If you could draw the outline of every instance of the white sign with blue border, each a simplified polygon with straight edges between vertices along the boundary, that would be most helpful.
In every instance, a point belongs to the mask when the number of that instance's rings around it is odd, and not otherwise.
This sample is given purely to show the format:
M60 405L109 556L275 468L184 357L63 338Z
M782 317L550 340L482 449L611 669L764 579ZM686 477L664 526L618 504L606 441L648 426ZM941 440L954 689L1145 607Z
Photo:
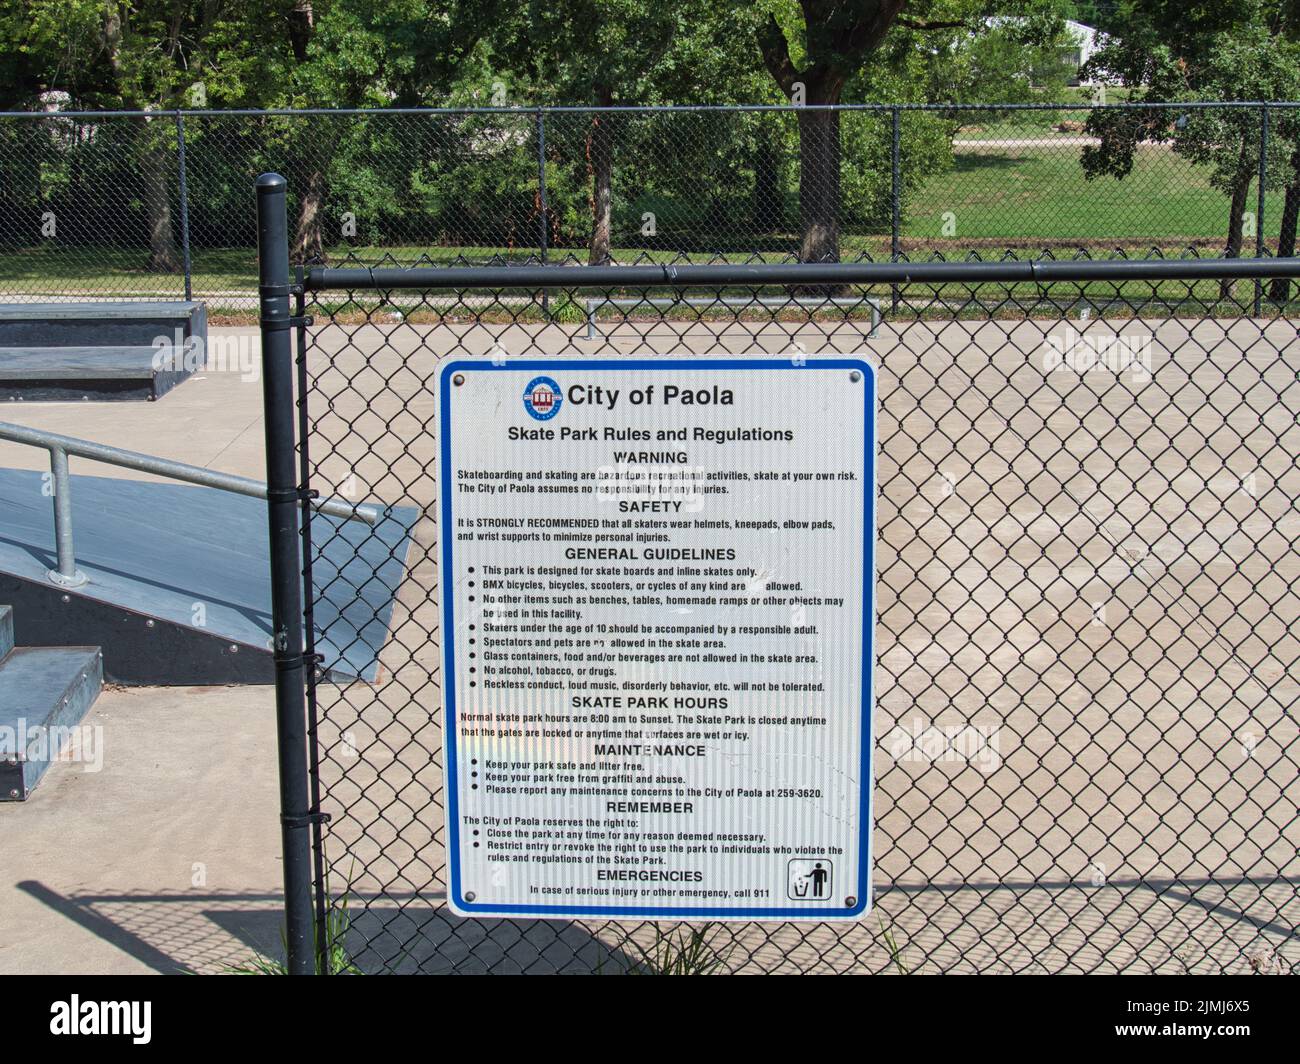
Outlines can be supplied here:
M860 917L870 906L875 523L876 373L864 358L745 358L453 361L440 371L441 588L449 903L467 917L797 920Z

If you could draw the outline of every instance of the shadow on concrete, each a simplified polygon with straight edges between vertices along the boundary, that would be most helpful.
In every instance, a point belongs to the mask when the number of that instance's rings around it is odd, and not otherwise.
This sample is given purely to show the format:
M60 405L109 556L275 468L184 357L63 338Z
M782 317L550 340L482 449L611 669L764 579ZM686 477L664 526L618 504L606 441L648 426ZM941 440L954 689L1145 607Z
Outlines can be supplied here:
M362 972L588 974L601 972L622 973L635 965L634 959L581 925L565 921L508 921L459 919L438 902L442 894L351 894L346 950L353 964ZM273 893L174 892L64 895L35 880L18 882L17 888L101 940L108 942L153 971L166 974L228 973L262 960L278 963L283 959L281 894Z
M353 893L347 898L345 950L350 961L361 973L496 974L620 974L639 967L633 935L634 925L543 920L521 921L458 918L445 907L443 893ZM261 959L274 964L282 961L282 896L277 892L202 892L90 894L64 895L35 880L18 882L17 889L158 973L219 973L248 968ZM1112 880L1087 892L1095 901L1108 898L1112 909L1141 897L1173 904L1181 913L1200 912L1275 941L1293 941L1296 931L1294 903L1300 876ZM895 907L890 898L917 901L924 895L961 899L978 908L993 897L1056 899L1083 889L1079 883L1064 880L1014 883L891 884L876 887L875 905L881 912ZM765 962L780 969L800 940L792 941ZM1268 889L1280 890L1287 901L1269 901ZM801 925L806 930L828 925ZM849 935L852 926L835 932ZM834 949L834 934L825 947Z

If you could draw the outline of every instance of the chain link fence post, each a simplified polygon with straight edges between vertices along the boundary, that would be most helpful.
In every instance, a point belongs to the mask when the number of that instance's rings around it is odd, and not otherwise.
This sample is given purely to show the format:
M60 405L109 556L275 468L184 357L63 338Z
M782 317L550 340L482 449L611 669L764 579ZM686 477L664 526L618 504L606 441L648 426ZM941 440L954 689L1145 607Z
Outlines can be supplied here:
M536 128L538 180L539 247L541 264L546 265L548 261L548 210L545 165L545 112L539 108L536 114ZM541 294L543 318L549 319L549 290L543 289Z
M1256 257L1263 257L1266 251L1264 238L1266 181L1267 171L1267 155L1269 143L1269 106L1265 102L1261 107L1261 130L1258 175L1256 233ZM1254 284L1254 314L1257 318L1261 313L1263 282L1257 278Z
M311 833L305 685L298 488L295 443L294 367L291 344L290 285L285 178L270 172L256 179L259 289L272 597L272 612L284 873L287 963L289 974L310 974L314 971Z
M900 257L901 217L901 170L900 153L901 139L900 110L898 106L894 106L891 111L892 138L891 143L891 262L897 262ZM891 313L897 313L899 295L899 287L895 284L891 288Z
M184 299L189 302L192 298L192 272L187 179L186 150L183 114L177 109L176 117L178 157L178 190L182 245L184 281Z

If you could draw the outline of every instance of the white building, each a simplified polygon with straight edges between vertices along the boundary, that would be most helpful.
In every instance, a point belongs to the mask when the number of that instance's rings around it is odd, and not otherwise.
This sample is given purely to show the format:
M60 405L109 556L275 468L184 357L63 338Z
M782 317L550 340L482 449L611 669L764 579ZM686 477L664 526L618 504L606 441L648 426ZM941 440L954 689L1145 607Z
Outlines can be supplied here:
M1092 56L1102 44L1104 35L1094 28L1072 20L1065 20L1066 33L1073 43L1074 49L1070 59L1076 70L1082 67ZM1098 83L1093 80L1080 80L1077 75L1071 79L1071 84L1093 85Z

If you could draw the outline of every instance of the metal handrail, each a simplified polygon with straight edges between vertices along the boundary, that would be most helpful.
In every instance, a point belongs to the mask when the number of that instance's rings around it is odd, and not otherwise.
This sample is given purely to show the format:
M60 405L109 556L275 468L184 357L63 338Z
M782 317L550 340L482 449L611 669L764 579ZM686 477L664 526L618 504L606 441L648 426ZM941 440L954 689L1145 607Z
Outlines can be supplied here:
M0 422L0 439L45 449L49 452L53 487L57 568L47 572L50 581L64 587L80 587L89 579L76 568L72 529L71 488L68 460L70 455L215 489L262 499L268 498L266 483L256 480L47 431ZM348 520L358 520L372 526L380 520L381 512L373 506L355 505L336 499L309 499L308 504L320 513Z

